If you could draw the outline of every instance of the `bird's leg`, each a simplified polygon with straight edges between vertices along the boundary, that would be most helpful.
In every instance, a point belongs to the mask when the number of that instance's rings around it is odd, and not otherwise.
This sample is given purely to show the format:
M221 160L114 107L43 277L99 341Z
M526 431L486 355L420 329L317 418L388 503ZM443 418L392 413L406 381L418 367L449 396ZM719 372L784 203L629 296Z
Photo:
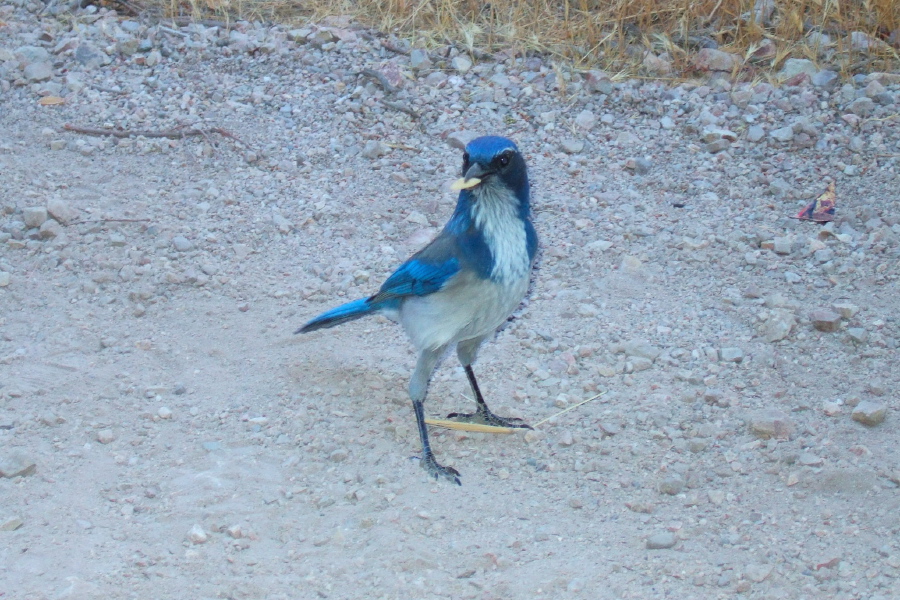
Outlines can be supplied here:
M423 350L419 356L416 367L410 382L409 392L413 405L422 447L422 466L428 474L436 479L443 477L461 486L459 472L453 468L440 465L436 460L431 449L424 414L424 401L427 391L428 383L436 365L445 348L441 348L436 351Z
M478 348L483 338L461 342L457 345L457 352L466 374L476 400L476 411L472 413L452 413L447 415L447 419L454 419L458 421L504 427L533 429L519 418L505 418L495 415L488 407L483 397L471 366Z

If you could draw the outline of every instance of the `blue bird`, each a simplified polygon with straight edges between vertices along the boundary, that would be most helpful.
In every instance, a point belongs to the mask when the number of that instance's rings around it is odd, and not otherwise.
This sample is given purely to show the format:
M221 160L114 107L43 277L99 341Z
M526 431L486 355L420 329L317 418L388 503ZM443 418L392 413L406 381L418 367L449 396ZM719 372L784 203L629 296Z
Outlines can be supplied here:
M328 311L309 321L294 333L305 333L338 325L374 313L380 313L400 322L419 353L417 363L408 386L422 445L422 465L428 474L460 484L458 470L437 463L430 446L423 408L429 382L439 360L454 344L476 400L476 412L469 414L453 413L447 417L462 421L510 427L531 428L519 419L498 417L489 410L480 391L472 367L479 347L517 308L527 291L538 242L530 217L530 195L526 164L516 145L504 137L486 136L471 140L463 156L462 177L452 188L460 190L456 207L450 219L436 238L399 267L373 296L353 301Z

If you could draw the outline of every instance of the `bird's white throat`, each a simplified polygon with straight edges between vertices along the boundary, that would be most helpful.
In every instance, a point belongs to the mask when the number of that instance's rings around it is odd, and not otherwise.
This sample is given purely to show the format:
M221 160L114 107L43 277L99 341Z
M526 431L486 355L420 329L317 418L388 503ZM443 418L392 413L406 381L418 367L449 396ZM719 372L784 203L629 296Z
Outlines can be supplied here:
M475 201L472 206L471 213L475 225L483 234L494 260L490 277L495 280L512 281L527 277L531 266L528 254L525 224L519 216L519 201L509 189L503 186L486 182L474 189Z

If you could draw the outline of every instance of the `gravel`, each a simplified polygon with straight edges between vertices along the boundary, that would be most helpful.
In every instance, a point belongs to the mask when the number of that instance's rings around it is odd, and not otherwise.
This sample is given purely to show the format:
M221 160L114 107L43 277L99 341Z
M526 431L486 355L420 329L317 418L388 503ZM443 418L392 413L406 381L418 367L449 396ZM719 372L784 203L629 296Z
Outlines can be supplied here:
M736 56L709 47L691 56L704 78L688 81L620 80L600 71L577 71L538 56L474 56L456 47L413 48L340 19L293 29L239 21L231 27L124 19L105 8L15 2L0 8L0 406L1 523L21 521L3 534L5 588L30 597L297 597L484 597L734 597L900 597L895 518L897 430L889 425L896 400L900 235L898 77L886 72L847 77L803 63L782 85L729 80ZM497 436L434 429L431 440L439 460L462 471L462 488L429 481L414 459L419 443L405 389L414 360L399 328L378 317L301 338L291 331L324 308L372 293L398 263L433 237L453 209L448 184L458 177L462 146L484 132L513 136L527 158L541 252L531 295L474 365L492 410L542 424L524 434ZM449 358L431 381L428 416L472 409L465 373ZM792 218L835 181L836 219L825 226ZM65 125L161 132L198 127L207 135L115 138L75 134ZM645 57L648 70L665 73L667 56ZM813 312L826 310L832 332L817 328ZM362 71L382 73L393 92ZM551 415L604 392L566 414ZM839 43L875 43L859 36Z

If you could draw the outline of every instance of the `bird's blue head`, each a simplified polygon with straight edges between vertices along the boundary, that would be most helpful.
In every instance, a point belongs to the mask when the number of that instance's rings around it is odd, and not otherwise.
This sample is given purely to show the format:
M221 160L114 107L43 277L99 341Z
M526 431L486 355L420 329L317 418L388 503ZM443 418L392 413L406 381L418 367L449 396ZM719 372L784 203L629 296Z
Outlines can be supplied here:
M524 160L515 143L506 138L497 136L485 136L474 139L467 144L463 157L462 174L463 178L461 196L471 195L471 200L476 202L482 197L504 191L511 192L517 200L522 217L528 216L529 206L529 186L527 170ZM476 180L480 181L476 184L472 184Z

